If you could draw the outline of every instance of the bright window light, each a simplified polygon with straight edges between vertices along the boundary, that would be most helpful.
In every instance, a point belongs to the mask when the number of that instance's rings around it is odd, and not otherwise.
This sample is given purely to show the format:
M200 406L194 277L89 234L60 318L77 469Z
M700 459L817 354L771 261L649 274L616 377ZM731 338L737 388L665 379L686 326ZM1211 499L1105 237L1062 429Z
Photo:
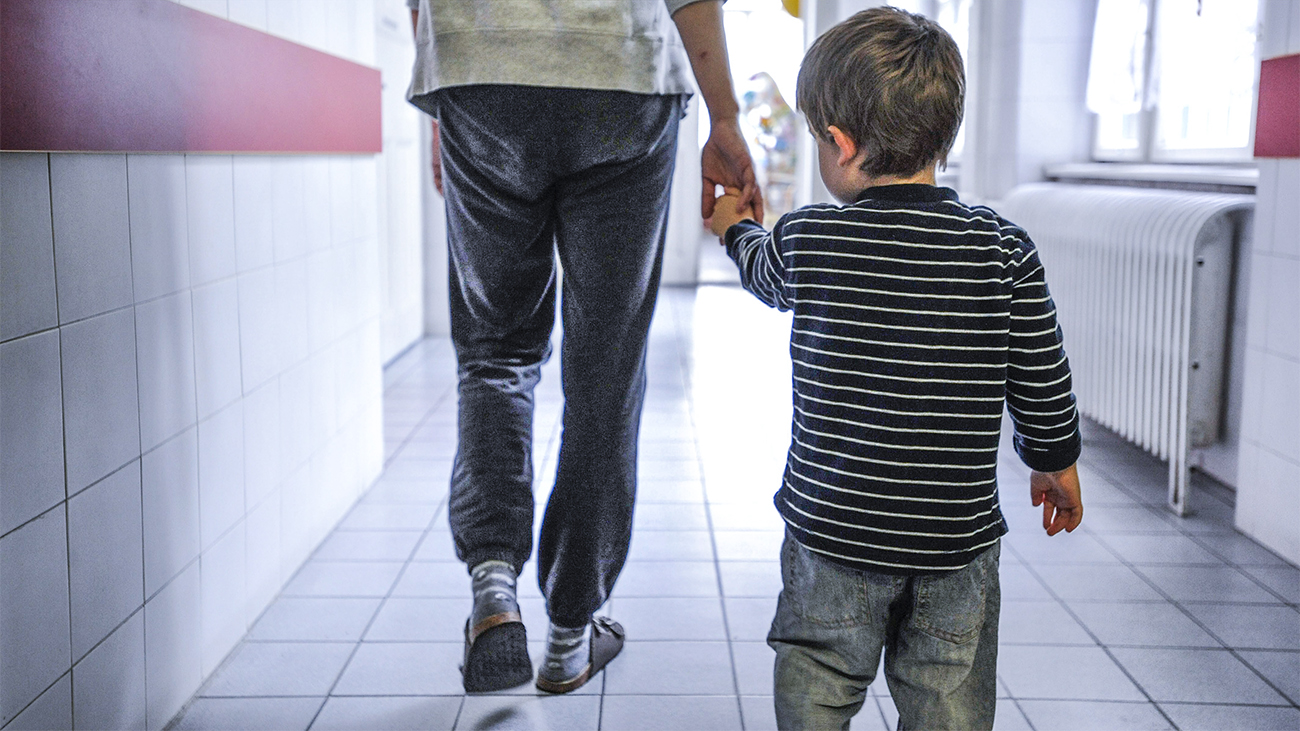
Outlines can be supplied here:
M1087 107L1098 115L1098 147L1107 150L1136 151L1140 143L1140 112L1143 106L1149 11L1148 0L1100 0L1097 11L1087 89Z
M951 35L959 48L964 65L968 63L968 55L971 0L939 0L934 20ZM959 161L964 148L965 124L963 119L948 158L950 164Z
M1254 86L1258 0L1161 0L1158 10L1156 47L1159 51L1157 72L1158 148L1172 150L1245 149L1250 141Z
M1088 109L1097 114L1094 154L1099 159L1213 162L1250 159L1259 0L1099 0L1094 32L1087 92Z

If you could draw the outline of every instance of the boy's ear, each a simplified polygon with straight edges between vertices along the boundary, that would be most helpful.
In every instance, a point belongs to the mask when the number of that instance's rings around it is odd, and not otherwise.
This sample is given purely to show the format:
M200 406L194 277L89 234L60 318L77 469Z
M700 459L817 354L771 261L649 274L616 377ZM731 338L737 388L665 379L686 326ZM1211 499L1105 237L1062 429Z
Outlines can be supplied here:
M856 158L859 152L858 147L852 138L836 126L830 125L828 130L835 144L839 150L839 156L836 164L842 167L846 166Z

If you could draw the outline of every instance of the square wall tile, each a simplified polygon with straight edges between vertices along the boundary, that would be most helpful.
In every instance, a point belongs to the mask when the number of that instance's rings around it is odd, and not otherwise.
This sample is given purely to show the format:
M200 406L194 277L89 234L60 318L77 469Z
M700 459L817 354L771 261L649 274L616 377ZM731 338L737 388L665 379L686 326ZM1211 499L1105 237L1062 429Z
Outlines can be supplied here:
M305 237L307 251L320 251L331 247L331 207L330 190L331 180L330 159L325 157L311 156L302 158L304 173L304 189L303 193Z
M144 535L144 571L146 596L151 597L200 554L199 478L198 429L189 429L141 458Z
M287 474L279 492L281 507L281 574L287 581L296 574L317 544L319 538L312 533L312 526L309 514L311 494L310 469L306 464Z
M149 155L133 154L127 156L131 247L135 302L142 302L188 288L190 283L185 164L182 155Z
M128 186L126 157L122 155L52 154L50 158L50 175L56 272L60 323L70 323L133 303L132 256L128 215Z
M201 622L203 642L201 650L203 676L209 676L238 642L247 629L246 612L246 536L245 525L242 521L203 552L200 561L200 573L202 608Z
M193 317L190 293L186 291L141 304L136 307L136 344L139 392L141 444L142 451L148 451L197 422Z
M336 339L339 330L338 323L337 302L334 285L334 253L330 251L321 251L307 256L308 340L309 349L314 352Z
M307 251L304 193L304 181L303 160L295 157L281 156L272 159L270 163L272 216L274 235L274 247L275 261L280 262L302 257ZM308 17L317 15L309 12Z
M204 419L235 400L243 393L242 384L238 282L232 278L202 287L196 287L192 292L194 351L194 374L198 420Z
M227 0L228 12L228 19L235 22L267 32L267 0Z
M250 510L246 519L246 624L251 625L275 599L283 585L282 562L280 542L282 533L280 496L277 489L268 494L262 502Z
M1275 353L1294 360L1300 360L1300 260L1280 257L1271 257L1268 283L1268 331L1266 335L1267 348Z
M355 217L355 232L358 237L377 237L378 229L378 172L376 156L346 156L347 163L351 165L353 174L353 191L352 210Z
M1267 343L1269 314L1268 307L1270 296L1269 286L1271 278L1269 268L1275 257L1268 253L1257 248L1250 256L1243 278L1247 286L1246 342L1247 348L1263 350ZM1257 234L1263 226L1257 226L1256 230ZM1263 244L1263 240L1257 237L1257 241Z
M204 550L240 520L246 513L244 482L244 424L242 402L237 402L198 425L200 520L202 543Z
M238 271L242 273L266 266L274 262L274 225L271 174L273 158L253 156L237 156L232 161L234 230L237 263ZM278 6L285 3L274 3Z
M281 470L280 454L279 383L277 379L273 379L246 396L243 403L244 419L245 501L250 508L258 503L280 484Z
M312 453L311 432L311 393L310 370L306 363L283 373L280 377L280 440L281 472L287 475L307 463Z
M187 211L191 282L196 286L232 276L237 272L234 226L233 162L231 157L208 155L186 155L185 160Z
M63 424L62 419L62 385L60 381L60 344L58 331L50 331L0 344L0 441L5 446L0 452L0 536L56 504L65 497Z
M306 359L308 355L307 274L306 260L300 258L275 266L276 311L278 315L276 340L278 344L280 363L284 366L294 365Z
M278 341L278 319L274 269L264 268L240 276L238 281L239 329L242 384L246 392L260 386L280 371L280 347Z
M144 603L143 534L141 511L141 467L139 461L134 462L68 500L68 537L71 596L73 656L79 659Z
M338 408L338 392L346 386L341 381L343 374L338 374L338 364L342 347L328 346L311 357L308 366L311 384L311 433L310 437L313 444L322 444L338 430L340 423Z
M136 731L144 731L146 727L146 696L144 615L142 611L136 613L73 668L75 691L75 712L74 727L80 729L118 729Z
M64 429L68 493L72 494L140 456L139 406L137 384L136 339L134 313L131 309L123 309L65 326L61 330Z
M1300 364L1273 353L1266 353L1262 359L1264 388L1267 396L1263 404L1261 441L1279 455L1292 455L1293 461L1300 461L1300 453L1296 450L1300 442ZM1271 320L1274 313L1270 313Z
M1300 11L1299 13L1293 4L1290 10L1290 28L1288 38L1287 53L1300 53ZM1300 165L1296 165L1295 161L1286 161L1300 169ZM1299 185L1296 189L1300 189Z
M1278 161L1277 170L1277 184L1275 190L1276 197L1273 224L1274 228L1272 253L1293 258L1300 256L1300 244L1293 232L1300 230L1300 208L1293 204L1300 197L1300 161L1293 159L1283 159ZM1293 23L1296 14L1292 9ZM1297 43L1293 37L1292 44Z
M64 511L56 508L0 539L0 574L3 578L4 591L0 593L0 657L22 659L22 664L7 662L0 666L0 725L8 722L71 666L71 646L69 628L67 541Z
M6 731L47 731L51 729L63 729L72 728L72 712L71 679L70 674L65 674L6 726Z
M58 325L57 295L55 285L54 254L48 155L36 153L6 153L0 154L0 342Z
M201 670L201 607L199 565L192 563L145 606L145 634L147 702L147 720L150 731L162 729L197 690L203 678Z

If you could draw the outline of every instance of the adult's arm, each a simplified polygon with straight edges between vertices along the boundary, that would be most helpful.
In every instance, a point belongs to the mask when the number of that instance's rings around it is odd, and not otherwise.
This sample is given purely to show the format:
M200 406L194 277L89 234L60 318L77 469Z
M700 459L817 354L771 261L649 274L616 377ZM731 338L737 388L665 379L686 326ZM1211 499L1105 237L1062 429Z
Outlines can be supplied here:
M757 221L763 219L763 201L756 181L753 163L739 125L739 111L729 67L722 16L722 0L700 0L680 7L672 15L689 57L693 72L707 108L710 121L710 134L702 152L702 215L708 219L713 213L716 184L742 190L740 208L752 207Z
M440 140L438 119L431 119L431 153L433 182L439 195L443 195L443 185L440 152ZM417 33L419 12L417 8L410 8L413 33Z

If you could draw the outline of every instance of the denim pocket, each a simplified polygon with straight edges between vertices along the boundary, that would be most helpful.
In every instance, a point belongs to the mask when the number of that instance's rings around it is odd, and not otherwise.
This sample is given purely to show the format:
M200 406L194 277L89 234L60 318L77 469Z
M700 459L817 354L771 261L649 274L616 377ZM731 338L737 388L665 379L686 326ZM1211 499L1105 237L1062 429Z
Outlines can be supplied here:
M804 548L787 533L780 553L784 588L783 598L792 612L802 620L815 625L830 627L858 626L869 621L865 606L865 588L862 577L857 573L815 556L812 552Z
M977 638L983 626L990 576L996 577L999 545L995 544L962 569L941 575L919 577L915 583L915 607L912 623L916 629L938 639L957 644L965 644Z

